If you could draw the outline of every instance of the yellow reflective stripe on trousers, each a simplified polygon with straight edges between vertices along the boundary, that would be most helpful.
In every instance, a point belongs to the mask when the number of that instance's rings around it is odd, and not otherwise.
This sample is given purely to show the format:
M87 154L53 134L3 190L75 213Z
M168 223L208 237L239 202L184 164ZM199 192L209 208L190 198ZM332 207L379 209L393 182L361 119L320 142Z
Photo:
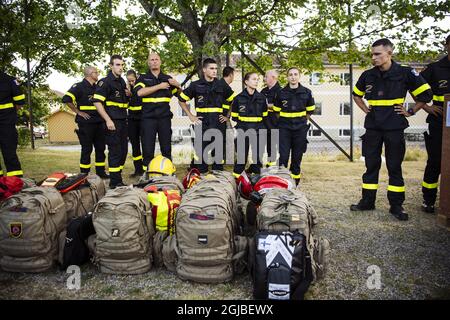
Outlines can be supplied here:
M306 111L314 111L315 109L315 105L311 105L313 106L308 106L306 107Z
M142 166L143 170L146 171L147 171L147 166Z
M81 106L80 105L79 110L83 111L86 110L97 110L95 106Z
M72 100L73 104L74 103L76 102L76 98L75 97L72 93L68 92L66 92L65 95L69 96Z
M303 112L280 112L280 115L281 117L292 118L306 116L306 111L301 111Z
M399 99L381 100L368 100L369 105L372 106L393 106L399 104L403 104L405 100L404 98L397 98Z
M430 86L428 83L426 83L422 85L418 87L418 88L411 92L411 93L413 96L417 96L425 91L432 88Z
M9 103L5 104L0 104L0 109L14 108L12 107L14 107L14 104L12 103Z
M96 161L95 166L104 166L107 164L104 162L97 162Z
M106 106L115 106L119 108L128 108L128 103L120 103L112 101L106 101Z
M197 113L198 112L209 113L217 112L222 113L223 111L223 109L221 108L196 108Z
M422 186L428 189L434 189L438 188L438 182L429 184L430 183L426 183L424 180L422 183Z
M122 164L120 167L120 170L123 170L124 168L124 166Z
M233 172L232 174L235 178L239 178L241 174Z
M127 108L131 111L140 111L142 110L142 106L130 106Z
M171 98L167 97L161 97L159 98L144 98L143 97L142 102L147 103L151 103L166 102L170 102L171 100Z
M23 100L25 99L25 95L23 94L21 95L15 96L13 97L13 101L18 101Z
M403 186L396 186L388 185L388 186L387 190L393 192L405 192L405 187Z
M100 100L101 101L105 101L106 99L107 98L99 94L94 94L93 98L96 99Z
M133 161L136 161L144 159L143 158L143 157L141 154L140 156L134 157L133 156Z
M433 95L433 99L434 101L443 102L444 100L444 96L442 95Z
M291 177L294 179L300 179L301 177L301 173L300 173L296 175L291 173Z
M356 85L353 87L353 92L360 96L364 96L365 92L358 89Z
M264 119L261 117L243 117L239 116L238 119L239 121L248 122L260 122Z
M121 170L121 168L119 167L110 167L109 170L109 172L114 172L112 173L116 172L120 172Z
M80 162L80 168L86 169L90 169L91 168L91 164L81 164Z
M23 171L22 170L19 170L15 171L7 172L7 175L8 177L13 176L23 175Z
M190 98L185 94L182 92L180 93L180 97L186 101L188 101L192 99Z
M276 164L276 162L267 162L266 165L267 166L269 167L277 165Z
M372 190L377 190L378 188L378 184L367 184L363 183L362 187L363 189Z

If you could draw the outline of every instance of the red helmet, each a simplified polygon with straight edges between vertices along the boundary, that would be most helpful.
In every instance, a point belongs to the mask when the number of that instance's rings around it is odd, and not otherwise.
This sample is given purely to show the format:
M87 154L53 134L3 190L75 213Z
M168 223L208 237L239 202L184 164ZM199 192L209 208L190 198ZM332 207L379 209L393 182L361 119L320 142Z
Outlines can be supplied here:
M274 188L291 189L294 187L290 181L286 179L276 176L266 176L259 179L259 180L255 185L253 189L258 192L262 195L271 190Z
M246 199L249 200L250 198L250 194L253 190L253 187L251 182L245 171L244 170L238 178L237 177L238 190L241 196Z
M200 180L201 180L200 176L200 172L197 168L193 168L191 169L190 169L186 176L183 178L183 182L182 183L184 187L186 190L190 188L194 185Z

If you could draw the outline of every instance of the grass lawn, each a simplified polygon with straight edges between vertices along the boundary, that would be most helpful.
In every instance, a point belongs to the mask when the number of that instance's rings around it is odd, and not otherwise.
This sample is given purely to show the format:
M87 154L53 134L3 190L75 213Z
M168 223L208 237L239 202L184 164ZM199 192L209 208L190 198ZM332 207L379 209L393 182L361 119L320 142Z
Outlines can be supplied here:
M309 299L450 299L450 231L436 224L436 216L420 212L421 184L425 164L424 155L414 150L406 158L414 161L405 161L403 167L406 186L406 198L405 207L411 218L406 222L401 222L389 215L386 195L387 175L384 163L380 175L380 186L375 212L352 212L348 209L350 204L358 201L360 196L361 176L364 171L363 161L347 162L338 157L307 157L302 167L303 173L301 188L310 199L320 217L320 222L316 229L317 234L330 240L331 248L329 272L324 279L312 285L307 295ZM238 275L231 283L216 285L203 285L182 281L166 270L153 270L147 274L134 276L111 276L98 273L92 265L82 266L82 288L77 291L66 290L67 273L56 270L48 273L32 275L0 272L0 299L251 299L252 286L248 275ZM78 172L79 152L60 152L24 149L19 152L25 175L40 180L47 174L55 171ZM381 289L368 289L367 282L370 275L367 270L372 264L379 267L381 278ZM123 174L127 183L135 182L127 177L133 172L132 162L129 157ZM181 178L185 171L183 167L178 167L177 174Z

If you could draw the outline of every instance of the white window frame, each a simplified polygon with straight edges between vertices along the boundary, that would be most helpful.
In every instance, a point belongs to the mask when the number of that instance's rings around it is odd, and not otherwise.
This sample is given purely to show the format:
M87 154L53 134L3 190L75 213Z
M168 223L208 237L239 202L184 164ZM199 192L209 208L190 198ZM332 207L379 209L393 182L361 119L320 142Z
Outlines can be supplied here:
M348 105L350 109L350 102L340 102L339 116L350 116L351 109L350 111L349 109L349 114L343 114L346 112L344 112L345 110L345 106L343 105L348 104ZM341 112L342 110L342 114Z
M322 77L322 73L320 72L314 72L312 73L311 73L309 81L310 85L312 85L317 86L322 84L321 77ZM313 80L316 80L316 82L313 82Z
M339 130L339 137L350 137L351 134L350 129L344 128L346 129L342 128L340 129ZM350 131L348 133L348 135L345 135L344 132L346 130Z
M343 86L348 86L351 84L346 84L345 81L346 83L345 79L345 75L347 74L349 78L350 78L350 73L348 72L341 72L340 75L340 85ZM349 80L350 83L350 79L349 79Z

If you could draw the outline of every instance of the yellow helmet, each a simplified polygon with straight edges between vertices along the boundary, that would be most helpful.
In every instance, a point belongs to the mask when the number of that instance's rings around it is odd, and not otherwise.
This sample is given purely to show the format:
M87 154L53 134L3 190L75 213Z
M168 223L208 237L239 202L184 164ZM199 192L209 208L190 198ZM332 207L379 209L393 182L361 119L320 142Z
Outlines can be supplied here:
M159 176L163 175L165 176L169 176L173 175L176 171L176 169L171 160L161 155L157 155L157 156L153 158L149 164L148 169L148 173L150 177L153 176Z

